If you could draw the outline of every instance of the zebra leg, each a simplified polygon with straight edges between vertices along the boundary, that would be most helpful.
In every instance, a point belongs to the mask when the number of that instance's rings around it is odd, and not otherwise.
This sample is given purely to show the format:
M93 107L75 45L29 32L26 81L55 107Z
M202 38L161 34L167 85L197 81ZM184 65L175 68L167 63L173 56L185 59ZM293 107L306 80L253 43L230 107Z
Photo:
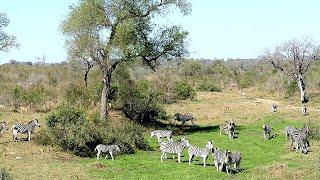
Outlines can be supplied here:
M100 150L98 150L97 155L97 160L99 160L100 152L101 154Z
M29 131L28 134L28 141L31 141L31 131Z
M180 158L181 160L181 153L178 153L178 162L181 163Z
M184 126L185 122L186 121L182 121L182 124L180 125Z
M189 164L190 166L192 161L193 155L192 154L190 155L189 156Z
M107 159L108 155L109 154L106 154L105 159Z
M114 162L114 158L112 152L109 152L112 159Z
M163 162L163 157L165 154L166 153L162 152L161 157L161 162Z
M204 165L202 166L206 167L206 157L203 157L203 158Z

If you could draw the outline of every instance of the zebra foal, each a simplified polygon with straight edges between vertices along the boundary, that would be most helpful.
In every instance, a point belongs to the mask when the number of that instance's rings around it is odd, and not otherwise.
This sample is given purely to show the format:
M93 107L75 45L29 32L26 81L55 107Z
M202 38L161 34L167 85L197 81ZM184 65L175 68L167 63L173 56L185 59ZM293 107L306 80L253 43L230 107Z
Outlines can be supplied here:
M40 126L40 125L38 121L38 119L35 119L29 122L29 123L25 125L18 123L14 124L11 129L12 130L13 140L14 141L16 142L17 141L17 137L18 133L25 134L29 135L27 137L28 141L31 141L31 135L33 132L34 128L38 126L39 128Z

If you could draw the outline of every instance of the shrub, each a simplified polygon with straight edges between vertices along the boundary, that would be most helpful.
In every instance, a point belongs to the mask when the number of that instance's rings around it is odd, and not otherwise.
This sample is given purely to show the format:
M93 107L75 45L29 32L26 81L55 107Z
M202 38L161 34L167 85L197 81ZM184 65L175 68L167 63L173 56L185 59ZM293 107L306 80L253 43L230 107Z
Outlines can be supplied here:
M166 117L166 113L163 109L161 105L157 101L157 93L153 92L149 89L149 84L145 81L136 82L136 83L132 81L121 85L119 101L121 102L121 109L126 117L137 122L142 123L146 123L158 119L162 118L162 119Z
M221 88L214 83L210 82L202 82L198 87L197 89L200 91L204 91L215 92L221 92L222 90Z
M100 121L98 114L94 114L89 118L86 112L69 105L61 105L46 117L46 131L40 131L36 138L36 142L43 145L47 145L58 146L64 150L68 150L79 156L92 157L95 146L100 143L107 144L115 144L119 145L122 153L133 153L135 149L147 149L148 145L144 139L142 127L131 122L121 121L115 126L109 118L108 123Z
M11 178L9 173L4 169L1 169L0 172L0 179L3 180L10 180L13 178Z
M257 74L258 74L257 72L253 70L249 70L248 72L247 70L239 80L239 86L242 88L247 88L254 85L255 83L256 77L257 79Z
M297 83L294 81L290 81L286 83L284 89L285 87L285 98L289 98L294 96L295 92L297 92L298 88L297 90Z
M187 82L181 81L183 82L177 82L175 83L173 88L174 92L174 98L178 100L185 100L189 98L193 100L196 95L195 91Z
M77 106L83 107L87 107L90 105L91 101L90 92L87 91L85 87L81 85L71 84L66 88L66 90L64 94L63 99L64 99L66 103L71 104Z
M309 122L308 122L307 126L308 125L310 129L310 139L319 140L320 140L320 125L318 124L313 123Z

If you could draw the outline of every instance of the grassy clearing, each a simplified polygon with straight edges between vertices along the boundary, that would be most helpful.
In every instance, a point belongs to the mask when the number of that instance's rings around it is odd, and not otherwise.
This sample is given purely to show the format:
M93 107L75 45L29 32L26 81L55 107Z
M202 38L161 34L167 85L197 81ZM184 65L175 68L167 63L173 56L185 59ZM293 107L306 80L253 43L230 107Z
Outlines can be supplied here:
M238 150L242 151L243 159L241 165L243 169L240 173L231 176L224 173L218 173L212 165L213 161L211 155L207 161L209 165L206 168L202 167L202 160L195 157L192 166L188 166L186 150L183 159L184 163L178 164L177 159L171 158L160 163L160 156L155 139L150 139L149 134L145 134L154 151L139 151L133 155L126 155L116 156L116 161L102 159L98 161L94 158L82 158L76 157L67 152L62 152L57 148L39 146L31 142L12 143L10 133L4 134L0 139L0 169L5 167L15 180L19 178L36 179L131 179L207 179L211 178L228 179L287 179L291 178L300 179L318 179L320 175L320 161L319 148L320 142L311 141L311 152L306 155L290 151L289 144L283 134L283 130L286 125L300 127L309 120L315 121L319 119L316 111L311 111L308 116L302 117L295 107L288 106L285 102L280 102L279 113L272 114L268 112L269 100L263 100L261 104L257 105L254 98L244 98L235 93L231 94L223 93L199 93L196 101L185 101L170 105L166 107L168 113L173 114L177 112L192 112L197 118L198 128L184 131L183 135L174 137L175 141L182 136L187 136L191 144L202 147L211 139L216 147L233 151ZM7 121L10 125L14 122L27 122L33 118L39 118L43 125L44 114L35 114L23 115L19 113L0 112L0 119ZM238 138L231 140L226 136L219 136L218 125L231 118L235 119L237 126ZM263 139L261 127L263 123L268 123L275 129L276 137L268 141ZM231 111L223 112L223 106L229 106Z

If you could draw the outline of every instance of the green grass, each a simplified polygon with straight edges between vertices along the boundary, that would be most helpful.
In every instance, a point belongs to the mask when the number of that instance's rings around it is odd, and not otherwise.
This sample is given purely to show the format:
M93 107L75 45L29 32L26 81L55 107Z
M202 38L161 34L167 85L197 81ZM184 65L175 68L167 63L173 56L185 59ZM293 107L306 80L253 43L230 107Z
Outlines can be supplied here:
M309 180L316 178L316 173L312 171L309 172L310 168L315 167L317 162L316 153L315 149L307 155L293 152L290 150L289 143L285 138L283 134L283 130L286 125L292 125L298 127L302 127L302 122L281 119L277 115L266 117L263 120L257 121L249 125L239 125L237 132L239 132L238 138L230 140L226 135L219 135L217 126L196 129L184 134L191 144L203 147L208 140L212 140L215 147L225 150L226 149L233 151L237 150L241 151L243 158L241 164L242 172L232 175L228 175L225 173L218 173L213 165L213 160L211 154L208 160L208 167L203 167L201 158L195 158L191 166L187 164L188 157L186 149L182 158L183 163L179 164L176 159L170 158L161 163L160 156L155 139L148 139L154 150L146 152L140 151L133 155L124 155L116 157L116 161L106 160L87 159L83 160L83 164L101 167L90 171L90 175L96 178L133 179L210 179L214 178L225 179L233 178L238 179L285 179L293 177L299 179L307 176ZM265 122L270 125L275 129L276 137L270 140L264 140L262 133L262 126ZM176 140L183 136L178 136L173 138ZM311 163L305 163L311 160Z

